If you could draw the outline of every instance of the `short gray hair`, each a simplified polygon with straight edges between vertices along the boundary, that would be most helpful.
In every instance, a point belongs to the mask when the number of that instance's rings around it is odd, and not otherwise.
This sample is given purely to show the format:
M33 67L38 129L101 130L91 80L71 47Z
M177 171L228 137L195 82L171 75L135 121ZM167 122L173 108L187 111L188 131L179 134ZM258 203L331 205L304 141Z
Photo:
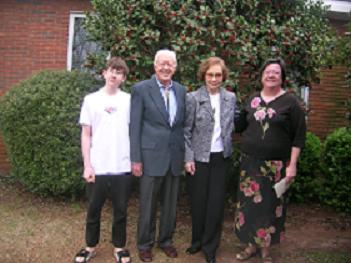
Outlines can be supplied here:
M161 55L165 55L171 57L174 61L176 66L177 64L176 53L173 51L166 49L162 49L157 51L154 59L154 64L155 66L158 59Z

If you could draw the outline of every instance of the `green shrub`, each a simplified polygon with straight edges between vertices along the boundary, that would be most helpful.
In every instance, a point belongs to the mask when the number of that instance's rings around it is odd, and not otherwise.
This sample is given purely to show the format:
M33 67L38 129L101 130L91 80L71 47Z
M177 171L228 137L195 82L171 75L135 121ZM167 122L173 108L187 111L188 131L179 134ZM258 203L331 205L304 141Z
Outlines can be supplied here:
M299 160L297 173L298 173L294 182L292 185L292 200L297 202L314 201L318 200L320 185L320 178L318 178L319 173L320 169L320 161L322 146L320 139L317 136L310 132L307 132L305 146L302 151Z
M351 214L351 141L351 134L350 129L344 128L339 128L329 135L327 137L325 141L323 160L323 170L325 177L323 188L320 194L322 203L335 208L337 210Z
M38 74L14 87L0 99L0 130L3 135L12 168L12 175L16 178L28 189L33 192L44 195L73 197L81 192L83 184L81 179L82 169L80 146L80 128L78 124L81 103L84 95L96 89L97 83L92 77L85 73L58 71L60 72L45 71Z

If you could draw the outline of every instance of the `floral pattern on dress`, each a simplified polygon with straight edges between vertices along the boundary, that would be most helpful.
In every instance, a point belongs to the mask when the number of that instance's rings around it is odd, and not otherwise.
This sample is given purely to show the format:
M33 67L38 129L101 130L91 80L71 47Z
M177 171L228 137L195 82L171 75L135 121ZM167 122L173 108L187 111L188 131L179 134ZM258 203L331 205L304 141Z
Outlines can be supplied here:
M260 172L261 172L263 176L270 176L268 175L272 173L274 174L274 178L268 177L272 180L273 178L274 182L276 182L280 181L281 177L281 173L283 166L283 162L279 160L272 160L268 161L265 161L265 166L261 166L260 168Z
M277 218L278 218L282 217L283 211L283 206L281 205L277 206L276 209L275 214Z
M255 242L261 247L269 247L271 243L271 234L275 233L275 231L276 231L274 226L272 226L268 228L260 228L256 231L256 235L254 238Z
M284 241L286 238L285 237L285 233L283 230L280 234L280 241Z
M242 179L239 186L240 187L240 191L242 191L246 197L253 197L253 202L256 203L260 203L262 200L262 196L260 190L260 186L256 181L251 179L250 177L246 177L243 181ZM241 176L245 176L246 175L242 173Z
M287 203L284 194L281 198L277 198L273 189L273 185L278 181L285 177L285 171L286 163L280 160L264 160L249 156L242 157L240 179L238 187L238 197L236 211L234 219L234 229L240 241L246 244L250 243L260 247L268 247L279 242L284 239L284 224L286 217L286 211ZM255 202L255 197L259 198L259 202Z
M240 229L245 223L245 217L244 213L243 213L239 211L240 209L240 202L238 202L237 207L237 208L234 220L235 225L233 226L237 229L240 230Z
M262 128L262 139L264 139L266 133L269 128L269 123L267 119L271 119L275 116L276 112L273 108L265 107L266 106L261 106L262 99L259 97L254 97L251 102L251 109L252 107L255 111L254 116L255 120L259 122Z

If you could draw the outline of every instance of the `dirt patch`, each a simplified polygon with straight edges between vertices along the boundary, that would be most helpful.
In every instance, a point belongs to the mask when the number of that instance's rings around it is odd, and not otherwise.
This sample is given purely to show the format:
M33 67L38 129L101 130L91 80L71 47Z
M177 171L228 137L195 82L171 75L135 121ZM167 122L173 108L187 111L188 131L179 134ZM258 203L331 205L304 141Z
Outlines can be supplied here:
M0 179L0 242L2 250L0 254L0 263L15 263L29 262L42 263L61 263L72 262L73 256L84 244L84 228L86 205L85 201L69 202L61 202L49 199L40 198L29 193L19 186L10 184L7 180ZM289 206L286 228L286 240L280 245L272 248L272 254L278 263L303 262L325 262L342 263L351 262L351 218L320 207L316 205L297 205L293 204ZM178 208L177 228L174 237L174 243L178 250L180 256L176 259L168 259L156 246L153 250L154 256L154 262L161 263L174 262L183 263L187 262L192 263L205 262L202 252L192 256L185 255L185 250L188 246L191 238L191 221L186 196L182 195ZM235 254L243 247L233 233L233 221L234 211L232 207L227 206L221 244L218 254L217 263L236 263ZM111 206L109 201L103 210L100 243L97 257L90 262L94 263L105 263L114 262L110 240L111 218ZM134 262L139 262L135 241L138 211L138 199L135 193L130 201L128 223L128 237L127 246L131 251ZM259 258L254 258L248 261L252 263L260 262Z

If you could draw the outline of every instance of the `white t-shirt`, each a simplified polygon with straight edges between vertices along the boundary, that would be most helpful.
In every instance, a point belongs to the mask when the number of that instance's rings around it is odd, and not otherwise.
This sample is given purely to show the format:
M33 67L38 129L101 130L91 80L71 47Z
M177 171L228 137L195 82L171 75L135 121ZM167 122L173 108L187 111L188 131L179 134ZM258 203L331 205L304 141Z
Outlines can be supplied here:
M220 116L220 94L218 93L214 95L210 95L210 99L212 110L213 108L215 122L214 129L211 142L211 152L222 152L224 149L222 140L221 135Z
M91 126L92 135L90 155L90 159L96 175L117 174L125 173L131 171L130 152L129 127L130 113L130 94L119 90L113 95L108 95L102 88L99 91L89 94L84 98L79 121L81 125L87 125Z

